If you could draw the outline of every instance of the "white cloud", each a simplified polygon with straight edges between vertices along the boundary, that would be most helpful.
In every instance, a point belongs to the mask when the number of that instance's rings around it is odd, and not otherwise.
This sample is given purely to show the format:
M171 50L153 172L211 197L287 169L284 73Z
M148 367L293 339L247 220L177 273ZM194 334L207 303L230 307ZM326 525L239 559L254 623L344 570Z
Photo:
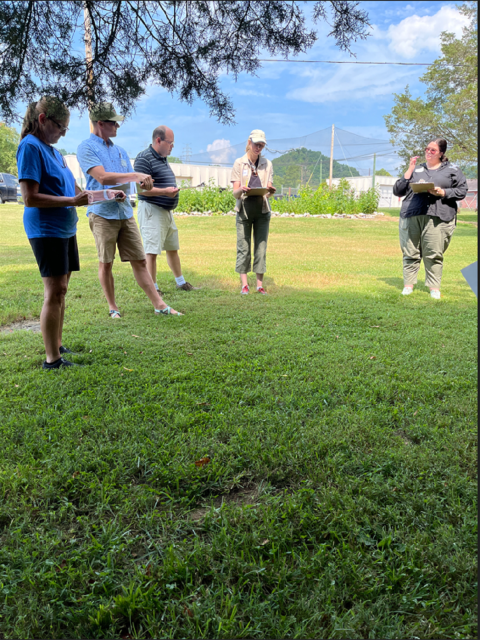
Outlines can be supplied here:
M441 6L439 11L434 15L421 17L417 15L409 16L396 25L390 25L386 34L390 40L389 49L393 52L405 58L410 59L416 58L421 50L431 51L436 53L440 52L440 34L444 31L452 32L458 37L462 34L462 28L468 23L468 18L462 14L453 5Z
M207 145L207 151L209 154L212 161L213 162L221 164L222 163L228 163L232 161L236 154L235 149L231 147L230 141L222 138L213 141L213 143Z
M307 86L289 91L286 96L287 98L307 102L320 104L324 103L344 101L349 103L366 98L370 99L392 94L407 84L409 76L418 74L417 70L405 70L405 68L398 68L375 66L340 65L337 71L327 79L324 70L313 70L308 73L311 79Z

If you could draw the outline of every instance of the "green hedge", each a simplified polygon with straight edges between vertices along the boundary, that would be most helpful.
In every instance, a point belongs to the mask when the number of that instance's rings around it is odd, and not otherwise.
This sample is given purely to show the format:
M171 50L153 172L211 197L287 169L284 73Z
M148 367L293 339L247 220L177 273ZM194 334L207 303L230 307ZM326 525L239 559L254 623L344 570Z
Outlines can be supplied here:
M376 211L380 197L378 188L371 188L357 196L346 179L342 179L338 186L334 186L330 189L325 182L315 190L309 187L303 187L300 191L298 197L292 198L270 199L272 211L280 213L296 213L325 214L342 213L349 214L364 213L368 214ZM226 213L235 209L235 201L231 188L223 189L216 187L211 183L201 190L187 189L181 191L177 211L188 213L195 211L201 212Z

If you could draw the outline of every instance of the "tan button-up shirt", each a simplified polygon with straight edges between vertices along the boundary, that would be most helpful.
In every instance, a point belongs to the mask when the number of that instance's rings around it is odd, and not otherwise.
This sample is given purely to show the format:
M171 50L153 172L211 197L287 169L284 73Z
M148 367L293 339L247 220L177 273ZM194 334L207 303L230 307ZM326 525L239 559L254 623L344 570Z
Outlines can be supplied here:
M252 173L249 160L247 154L243 156L235 160L231 176L231 183L240 182L240 186L247 186ZM273 167L271 161L261 156L260 157L257 171L263 188L267 188L268 183L273 183ZM262 213L267 213L271 211L267 196L265 195L263 199ZM239 212L243 200L247 197L245 193L236 201L236 211Z

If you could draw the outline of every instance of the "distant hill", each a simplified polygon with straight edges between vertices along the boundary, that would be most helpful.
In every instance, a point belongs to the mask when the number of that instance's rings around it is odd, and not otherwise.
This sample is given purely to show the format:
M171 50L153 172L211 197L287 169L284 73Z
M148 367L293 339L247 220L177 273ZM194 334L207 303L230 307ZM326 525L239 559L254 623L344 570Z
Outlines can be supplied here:
M309 185L313 187L317 187L321 181L328 180L329 174L330 158L324 155L320 152L310 150L303 147L303 148L291 151L272 161L274 176L274 186L296 187L300 184L306 184L313 172ZM345 164L333 160L333 178L360 176L358 170Z

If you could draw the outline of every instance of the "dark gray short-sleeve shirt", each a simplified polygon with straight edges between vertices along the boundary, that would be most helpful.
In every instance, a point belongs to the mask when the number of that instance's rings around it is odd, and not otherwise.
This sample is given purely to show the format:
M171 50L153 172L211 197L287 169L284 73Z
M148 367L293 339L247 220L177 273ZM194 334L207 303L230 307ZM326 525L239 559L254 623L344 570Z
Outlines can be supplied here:
M160 156L151 145L147 149L139 153L135 159L134 166L135 171L151 175L156 188L176 187L176 179L166 157ZM139 194L138 196L139 200L144 200L157 205L165 209L172 210L177 206L179 197L178 194L175 198L171 198L164 196L146 196Z

